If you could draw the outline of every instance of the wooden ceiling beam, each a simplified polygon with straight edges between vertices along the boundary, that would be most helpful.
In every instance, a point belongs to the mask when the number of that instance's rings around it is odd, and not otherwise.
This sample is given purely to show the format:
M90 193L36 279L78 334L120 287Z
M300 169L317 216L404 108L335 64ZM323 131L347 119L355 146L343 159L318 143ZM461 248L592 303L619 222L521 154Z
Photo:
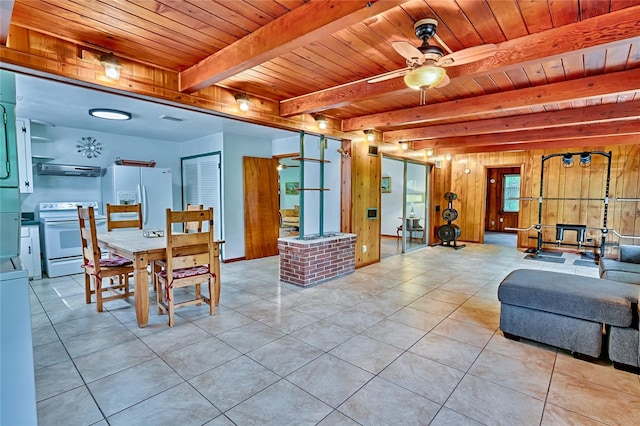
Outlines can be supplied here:
M553 149L553 150L564 149L572 149L596 146L630 145L637 144L637 135L629 135L613 136L606 136L590 138L583 141L579 140L544 140L533 142L518 143L507 145L494 144L481 146L459 147L455 148L439 149L434 152L435 156L440 156L446 154L450 154L454 155L459 154L482 153L518 151L527 151Z
M619 95L638 91L638 81L640 81L640 69L626 71L549 84L545 85L440 103L392 111L347 119L343 120L343 131L363 130L369 128L374 128L421 124L452 118L460 119L468 116L499 111L509 111L527 107L543 106L549 104L581 100L609 95Z
M467 77L504 70L516 66L522 66L559 59L569 53L584 54L596 49L610 48L625 43L640 42L640 6L634 6L538 33L499 43L497 53L490 58L456 67L447 68L447 74L452 80L463 76ZM396 78L373 84L367 83L368 79L281 101L281 116L287 116L320 111L343 106L347 104L408 90L402 78Z
M192 92L205 88L232 76L322 38L397 6L408 0L379 0L367 1L313 0L272 21L227 47L204 59L180 73L180 92Z
M490 134L560 127L574 125L600 123L615 121L634 120L640 119L640 101L615 104L609 104L580 108L491 119L406 129L384 132L382 138L383 142L390 143L405 141L423 140L483 134Z
M418 141L412 142L412 148L416 150L430 148L437 150L444 150L454 148L464 148L476 146L483 146L502 145L504 150L511 150L511 145L536 142L570 140L574 145L578 141L607 136L640 135L640 125L638 120L631 121L588 124L548 129L526 130L515 132L467 136Z

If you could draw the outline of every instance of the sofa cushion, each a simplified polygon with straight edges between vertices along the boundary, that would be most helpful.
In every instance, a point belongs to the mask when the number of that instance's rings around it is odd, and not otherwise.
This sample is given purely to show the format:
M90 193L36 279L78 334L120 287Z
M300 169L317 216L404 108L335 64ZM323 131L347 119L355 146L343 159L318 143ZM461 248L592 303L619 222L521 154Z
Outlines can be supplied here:
M627 283L633 285L640 285L640 273L629 272L625 271L615 270L607 270L602 274L602 278L609 280L623 283Z
M612 259L604 258L600 258L600 267L601 271L611 271L611 270L627 272L638 274L640 274L640 264L619 261Z
M614 281L550 271L519 269L512 272L503 280L498 289L498 299L503 303L559 314L591 321L625 327L630 326L632 319L631 303L637 303L639 290L637 286Z
M640 264L640 246L630 245L619 245L619 261L624 262L636 264Z

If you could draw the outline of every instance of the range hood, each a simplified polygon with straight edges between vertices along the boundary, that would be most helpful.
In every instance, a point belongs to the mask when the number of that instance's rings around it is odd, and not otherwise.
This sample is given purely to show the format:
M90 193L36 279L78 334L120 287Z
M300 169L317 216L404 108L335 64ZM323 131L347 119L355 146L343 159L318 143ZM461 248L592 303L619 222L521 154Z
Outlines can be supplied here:
M99 177L101 174L101 167L97 166L88 166L70 165L46 163L39 163L37 166L37 171L38 175L72 176Z

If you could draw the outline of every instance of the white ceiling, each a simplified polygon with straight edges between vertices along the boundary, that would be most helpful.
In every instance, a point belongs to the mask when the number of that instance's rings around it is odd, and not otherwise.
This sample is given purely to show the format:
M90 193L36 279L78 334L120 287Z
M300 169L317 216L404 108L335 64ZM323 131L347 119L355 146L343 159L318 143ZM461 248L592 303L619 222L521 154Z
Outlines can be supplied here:
M41 78L16 74L16 94L17 100L16 113L18 117L50 123L56 126L82 129L154 139L181 142L221 132L225 132L269 139L278 139L295 136L293 132L246 123L236 120L219 117L213 115L119 95ZM103 108L120 110L132 113L132 119L125 121L114 121L96 118L89 115L88 111L93 108ZM183 119L181 122L171 121L159 117L163 115Z

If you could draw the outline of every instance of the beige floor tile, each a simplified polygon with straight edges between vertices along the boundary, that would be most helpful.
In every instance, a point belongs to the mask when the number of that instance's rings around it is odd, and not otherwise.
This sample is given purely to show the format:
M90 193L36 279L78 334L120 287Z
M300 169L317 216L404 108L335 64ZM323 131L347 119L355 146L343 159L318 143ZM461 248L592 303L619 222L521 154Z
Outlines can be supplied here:
M222 333L252 322L255 321L250 318L233 310L226 310L225 312L221 312L222 310L219 306L216 310L217 314L213 316L207 316L198 320L194 321L194 324L208 332L210 334L215 336Z
M600 385L569 376L559 372L555 372L552 378L547 400L547 403L575 412L607 424L635 424L640 416L640 397L635 396Z
M357 334L355 332L331 323L327 321L322 320L303 328L291 334L291 336L295 338L318 348L324 351L329 351Z
M546 404L541 424L543 426L567 425L568 426L601 426L606 424L589 418L582 415L556 406L551 404Z
M86 333L92 333L105 328L118 325L119 323L112 315L107 312L102 312L101 315L92 315L70 320L64 322L54 323L54 327L59 336L63 340Z
M383 315L375 315L355 309L348 308L326 318L326 320L334 324L350 330L354 332L359 333L365 330L385 318Z
M185 379L189 379L206 371L216 367L242 355L242 354L225 343L214 337L211 337L195 343L165 354L161 358Z
M271 315L265 315L259 321L286 334L288 334L313 323L319 321L316 317L309 315L291 309L287 309L276 312Z
M89 383L107 376L124 370L155 358L158 356L143 343L139 340L133 340L114 345L108 349L108 351L89 354L74 358L74 362L78 370L86 383ZM113 361L111 362L105 362L105 358Z
M39 369L35 371L36 401L42 401L46 399L70 390L84 385L82 379L75 368L71 360L68 360Z
M426 332L422 330L401 324L397 322L389 320L383 320L363 332L363 334L367 336L396 347L402 349L407 349L414 344L426 334Z
M436 315L428 313L409 307L405 307L388 317L388 319L402 324L422 330L427 332L431 330L441 322L446 317L444 316Z
M95 352L103 350L117 344L129 341L136 339L136 336L122 324L115 324L115 325L95 330L91 332L73 336L62 341L66 349L73 358Z
M69 355L60 341L55 341L47 344L34 347L33 351L34 365L35 370L65 361L69 361L70 359Z
M431 333L436 334L456 340L475 346L484 347L494 334L493 331L486 328L456 320L449 317L444 320L433 329Z
M277 426L294 424L299 425L314 425L324 418L331 412L332 408L304 391L285 380L281 380L226 412L227 416L236 424L248 424L271 425Z
M450 315L450 318L463 322L486 328L493 331L497 330L499 326L499 312L490 311L477 309L469 307L463 305Z
M186 323L182 324L178 324L172 327L168 327L160 333L154 333L147 336L141 337L141 340L155 352L159 355L162 355L176 350L183 347L208 338L210 335L201 329L191 323Z
M50 426L75 424L90 425L96 423L104 419L99 409L86 386L81 386L37 403L37 408L38 424L41 426Z
M429 298L429 293L409 305L409 307L415 309L426 312L436 315L443 316L448 316L459 307L459 304L455 304L434 299Z
M404 353L381 372L379 376L395 384L440 404L444 403L465 374L461 371L444 365L412 353Z
M342 413L361 424L378 425L410 425L427 424L435 417L440 405L376 376L368 383L337 409Z
M381 371L403 352L400 349L368 337L360 335L358 335L338 346L329 353L368 371L375 374Z
M553 347L527 340L516 341L505 338L501 331L497 331L493 336L485 348L491 351L513 358L522 360L528 363L534 363L553 368L556 359L557 349Z
M477 347L442 336L433 333L429 333L408 350L411 352L462 371L467 371L479 354L482 348Z
M334 409L334 411L322 420L317 426L358 426L359 424L338 411Z
M217 417L221 412L187 383L183 383L143 401L108 418L109 424L113 426L131 426L136 425L145 426L150 424L159 425L169 425L174 424L185 425L200 425Z
M517 391L541 400L545 399L551 377L553 365L543 365L536 363L530 363L526 361L505 356L488 350L484 350L477 359L469 370L469 373L491 382Z
M451 291L446 290L441 287L433 290L428 293L428 297L434 299L460 305L466 301L470 297L468 294Z
M544 403L543 399L542 401L468 374L463 379L447 402L445 406L473 419L485 424L498 425L538 425L541 421Z
M370 373L349 363L329 354L325 354L320 357L287 376L287 380L308 392L325 403L335 408L351 396L374 376Z
M242 356L206 372L189 380L190 384L221 411L226 411L271 385L280 379L278 375L245 356Z
M95 381L87 385L103 413L108 417L114 414L179 384L183 381L168 365L158 358L154 359Z
M235 328L227 332L215 336L242 353L246 353L258 348L283 336L284 334L278 330L270 327L255 320L254 322Z
M430 426L479 426L483 424L465 416L446 407L442 407L434 419L430 424Z
M317 348L307 344L290 336L285 336L246 354L247 356L281 376L285 376L320 356L324 352Z

